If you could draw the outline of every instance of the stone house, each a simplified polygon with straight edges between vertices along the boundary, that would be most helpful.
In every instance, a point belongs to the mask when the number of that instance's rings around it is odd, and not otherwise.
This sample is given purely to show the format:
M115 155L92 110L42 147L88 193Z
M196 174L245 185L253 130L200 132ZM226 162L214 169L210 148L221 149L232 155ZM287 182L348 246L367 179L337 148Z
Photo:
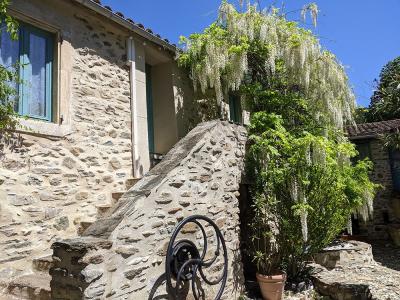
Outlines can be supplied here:
M12 41L7 33L1 34L0 49L0 63L7 66L19 61L22 82L18 87L17 112L29 118L20 120L23 126L20 132L23 139L23 146L13 152L7 151L0 161L0 285L12 277L28 273L46 264L51 253L50 245L57 239L73 237L81 233L98 218L105 214L133 184L144 175L198 122L195 116L196 110L191 80L175 63L176 46L152 31L106 6L102 6L99 0L13 0L9 11L20 23L19 41ZM236 122L242 122L244 114L237 99L229 99L225 105L226 115Z
M50 245L58 237L75 236L118 200L119 196L148 171L153 163L169 150L188 131L183 107L192 101L190 82L178 68L174 60L176 47L158 35L107 7L102 7L99 1L61 0L14 0L9 11L20 23L20 39L12 42L8 34L1 35L0 62L7 66L20 60L22 82L19 86L19 99L15 109L30 118L20 120L26 128L22 129L23 146L15 152L6 152L0 163L0 279L11 277L14 273L29 272L32 259L51 253Z
M373 162L374 166L371 175L371 180L376 183L380 184L382 187L378 192L374 201L374 211L371 221L365 223L359 220L353 220L354 234L363 236L367 236L371 239L389 239L391 228L398 226L395 224L400 224L400 154L399 150L391 151L384 147L382 139L382 135L396 131L400 128L400 120L393 120L361 124L347 129L349 138L355 145L359 153L357 159L363 159L367 157Z

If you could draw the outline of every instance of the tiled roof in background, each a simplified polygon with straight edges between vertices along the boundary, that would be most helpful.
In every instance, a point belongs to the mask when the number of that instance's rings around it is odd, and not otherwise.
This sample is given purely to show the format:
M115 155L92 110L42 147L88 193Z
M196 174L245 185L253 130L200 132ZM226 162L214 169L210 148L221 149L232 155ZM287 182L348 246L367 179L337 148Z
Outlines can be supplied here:
M131 19L125 17L123 13L115 11L109 6L102 5L101 0L73 0L79 3L100 13L115 21L119 21L124 25L144 37L148 38L154 42L167 48L174 51L176 50L176 45L170 43L168 39L162 37L158 34L154 33L152 29L146 28L142 23L137 23Z
M348 135L350 139L365 138L370 138L378 136L380 134L388 133L400 128L400 119L396 119L392 120L375 122L370 123L358 124L354 126L349 126L346 128Z

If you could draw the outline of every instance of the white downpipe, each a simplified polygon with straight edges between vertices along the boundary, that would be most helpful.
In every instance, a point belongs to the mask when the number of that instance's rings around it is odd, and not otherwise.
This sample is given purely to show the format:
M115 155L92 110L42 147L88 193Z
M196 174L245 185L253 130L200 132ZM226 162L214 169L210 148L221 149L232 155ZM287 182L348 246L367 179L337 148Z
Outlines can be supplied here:
M136 83L136 51L134 39L130 36L127 41L127 63L130 68L130 79L131 101L131 114L132 126L131 130L132 134L132 143L133 177L139 177L138 170L139 158L138 149L137 116L137 106Z

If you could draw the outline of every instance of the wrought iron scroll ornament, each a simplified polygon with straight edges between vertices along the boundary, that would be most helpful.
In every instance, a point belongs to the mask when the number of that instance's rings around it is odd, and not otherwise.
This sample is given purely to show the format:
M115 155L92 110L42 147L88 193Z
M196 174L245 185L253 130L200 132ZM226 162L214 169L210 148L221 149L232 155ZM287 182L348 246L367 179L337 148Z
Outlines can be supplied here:
M220 300L225 287L227 279L228 263L227 251L224 239L217 225L212 220L207 217L198 215L193 215L183 220L178 224L173 233L167 249L166 260L166 280L168 293L178 299L179 291L181 284L190 283L193 295L196 300L201 299L198 290L198 279L202 279L209 286L220 285L218 292L215 297L215 300ZM200 253L194 242L187 239L176 240L178 235L184 227L184 226L190 223L194 223L199 229L203 237L203 245L202 253ZM204 226L200 221L205 222L205 226L212 227L216 239L214 256L209 259L205 260L208 249L208 238ZM204 273L205 269L212 267L220 255L223 260L223 267L221 275L212 280L208 279ZM172 284L175 280L175 285Z

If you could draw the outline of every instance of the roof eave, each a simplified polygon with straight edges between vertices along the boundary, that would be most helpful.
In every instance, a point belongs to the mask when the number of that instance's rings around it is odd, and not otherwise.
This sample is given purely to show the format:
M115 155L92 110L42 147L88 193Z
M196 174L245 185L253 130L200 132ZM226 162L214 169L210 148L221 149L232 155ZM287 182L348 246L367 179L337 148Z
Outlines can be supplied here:
M177 51L176 47L168 43L162 39L150 33L144 29L134 24L115 14L111 11L100 5L90 0L73 0L103 16L108 18L129 30L148 40L149 40L160 46L173 52Z
M348 136L349 140L355 140L370 139L374 139L378 138L379 135L377 134L370 134L370 135L354 136Z

